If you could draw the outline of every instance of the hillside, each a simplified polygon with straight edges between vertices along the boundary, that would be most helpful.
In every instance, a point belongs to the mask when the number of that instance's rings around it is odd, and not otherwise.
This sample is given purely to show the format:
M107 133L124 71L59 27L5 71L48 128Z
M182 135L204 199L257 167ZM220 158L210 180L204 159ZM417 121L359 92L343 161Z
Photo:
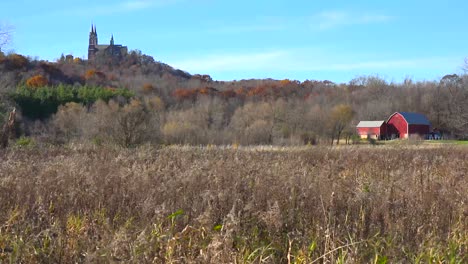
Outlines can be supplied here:
M94 64L69 56L64 56L56 62L37 61L18 54L0 55L0 117L3 122L6 111L15 105L24 106L24 102L35 102L36 107L22 118L16 134L32 136L38 133L42 135L69 135L60 142L77 139L101 137L97 131L90 136L89 130L83 131L83 127L91 125L104 114L95 103L100 100L117 102L120 108L108 111L123 111L122 115L129 111L131 101L135 101L133 110L143 111L145 115L132 126L153 120L152 130L144 132L158 138L157 142L193 144L297 144L326 142L342 135L348 143L354 135L354 127L359 120L383 120L396 111L418 112L427 115L433 126L443 132L447 138L468 138L468 76L447 75L440 80L417 82L408 79L401 83L389 83L377 76L358 77L345 84L336 84L330 81L305 81L262 79L258 80L216 81L207 75L191 74L157 61L137 51L132 51L120 61L106 60ZM71 112L86 120L87 124L59 124L60 115L68 116ZM127 89L131 92L123 97L113 91ZM141 136L129 143L145 142L147 136ZM36 117L40 117L41 128L37 128ZM94 95L84 96L85 91L93 91ZM35 110L46 114L32 114ZM63 106L73 102L79 105ZM110 118L117 116L109 113ZM69 122L74 119L67 116Z

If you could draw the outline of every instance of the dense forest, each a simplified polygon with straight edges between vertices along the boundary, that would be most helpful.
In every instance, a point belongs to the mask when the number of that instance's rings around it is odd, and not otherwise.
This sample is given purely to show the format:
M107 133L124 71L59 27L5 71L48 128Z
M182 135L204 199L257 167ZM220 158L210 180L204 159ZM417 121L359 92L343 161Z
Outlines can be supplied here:
M18 121L15 130L16 137L27 136L39 142L58 144L76 141L109 142L125 146L137 145L145 142L171 144L264 144L291 145L329 143L338 138L352 143L355 138L355 126L359 120L385 120L392 113L398 111L420 112L428 116L433 128L441 130L445 138L468 138L468 75L447 74L439 80L427 81L415 81L407 79L401 83L390 83L377 76L362 76L341 84L330 81L307 80L302 82L293 80L256 79L233 81L215 81L208 75L193 75L160 62L138 51L132 51L120 61L103 58L92 63L70 56L63 56L55 62L40 61L17 54L0 54L0 122L4 122L7 112L15 106L19 108Z

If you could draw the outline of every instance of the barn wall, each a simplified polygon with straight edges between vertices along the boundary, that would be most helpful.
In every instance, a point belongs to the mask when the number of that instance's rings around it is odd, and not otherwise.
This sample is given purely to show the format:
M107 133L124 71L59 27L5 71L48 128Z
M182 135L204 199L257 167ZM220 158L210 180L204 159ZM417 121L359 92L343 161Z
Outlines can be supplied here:
M425 135L429 134L430 130L430 127L427 125L416 125L410 124L409 127L409 134L416 134Z
M388 126L386 122L384 122L380 128L380 134L386 137L388 136Z
M402 138L406 138L408 133L407 128L407 123L406 121L401 114L397 113L396 112L388 121L388 133L389 135L394 134L399 134L401 139Z
M386 134L386 125L385 123L380 127L365 127L357 128L357 132L360 137L360 138L365 139L369 138L376 139L380 139L381 136L385 136Z
M367 128L357 128L358 134L361 135L379 135L381 134L380 129L379 127L373 127L369 128L365 127Z

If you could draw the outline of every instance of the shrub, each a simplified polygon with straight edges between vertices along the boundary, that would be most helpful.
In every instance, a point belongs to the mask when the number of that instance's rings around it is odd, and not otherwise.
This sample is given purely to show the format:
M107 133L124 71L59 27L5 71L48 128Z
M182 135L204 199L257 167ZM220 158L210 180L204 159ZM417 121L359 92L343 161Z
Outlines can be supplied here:
M187 121L186 122L182 121L170 121L166 122L162 128L162 133L167 143L184 144L192 143L191 139L195 139L197 134L197 129L194 125Z
M305 132L301 134L301 138L302 140L304 145L316 145L317 143L317 138L314 134Z
M372 138L369 137L367 140L369 143L369 144L373 145L377 145L378 143L378 141L376 139Z
M351 137L351 143L354 144L360 144L361 142L361 137L358 135L357 134L353 134Z
M34 146L35 144L35 140L29 137L21 136L20 138L16 140L16 146L23 147L27 147Z

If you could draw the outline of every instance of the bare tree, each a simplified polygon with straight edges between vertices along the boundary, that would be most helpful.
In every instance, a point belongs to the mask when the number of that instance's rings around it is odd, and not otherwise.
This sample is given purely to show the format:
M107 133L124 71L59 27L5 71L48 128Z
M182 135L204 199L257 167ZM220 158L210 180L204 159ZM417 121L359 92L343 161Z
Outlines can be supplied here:
M0 148L5 148L8 146L8 142L9 138L13 131L15 124L16 113L16 109L14 107L13 109L10 113L8 119L4 125L3 126L2 131L0 131Z
M462 70L466 73L468 73L468 58L467 56L464 60L464 65L462 66Z
M447 119L448 120L448 124L454 135L459 138L468 138L468 78L465 76L459 76L455 74L447 75L442 78L440 82L440 86L448 92L448 101L447 108L449 116Z
M88 113L86 107L77 103L71 102L59 107L58 112L56 113L51 121L53 126L58 132L56 138L62 139L66 142L74 138L85 138L94 136L94 132L96 125L89 121L91 117Z
M330 128L331 143L333 146L334 139L336 139L338 145L341 136L343 132L350 124L354 115L354 112L351 106L342 104L338 105L333 108L330 114L330 118L329 123L331 130Z
M275 124L275 118L276 114L272 103L266 102L256 103L250 102L238 108L235 112L231 120L230 126L234 135L236 141L242 144L272 144L273 132Z
M0 50L1 52L2 47L9 43L11 41L12 27L7 25L0 25Z

